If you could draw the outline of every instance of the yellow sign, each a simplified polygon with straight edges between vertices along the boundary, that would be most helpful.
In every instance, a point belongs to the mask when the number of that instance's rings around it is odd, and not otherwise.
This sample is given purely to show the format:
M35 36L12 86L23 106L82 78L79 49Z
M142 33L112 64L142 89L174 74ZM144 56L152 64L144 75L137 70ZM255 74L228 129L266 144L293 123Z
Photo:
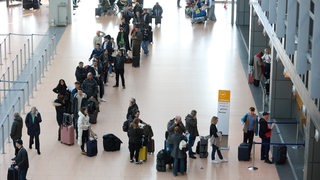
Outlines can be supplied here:
M230 102L230 90L219 90L218 97L218 102Z

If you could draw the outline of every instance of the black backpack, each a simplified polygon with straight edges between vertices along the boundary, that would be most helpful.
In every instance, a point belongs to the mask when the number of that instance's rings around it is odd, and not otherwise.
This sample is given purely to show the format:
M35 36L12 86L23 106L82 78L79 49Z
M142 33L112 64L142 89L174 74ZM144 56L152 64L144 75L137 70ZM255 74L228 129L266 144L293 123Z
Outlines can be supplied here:
M90 101L89 99L87 106L88 114L93 114L94 113L96 109L95 102L94 101Z
M120 150L120 147L122 142L118 137L113 134L107 134L103 136L103 142L104 150L107 151L116 151Z
M124 120L122 127L122 128L124 132L128 132L131 121L129 119L125 121Z

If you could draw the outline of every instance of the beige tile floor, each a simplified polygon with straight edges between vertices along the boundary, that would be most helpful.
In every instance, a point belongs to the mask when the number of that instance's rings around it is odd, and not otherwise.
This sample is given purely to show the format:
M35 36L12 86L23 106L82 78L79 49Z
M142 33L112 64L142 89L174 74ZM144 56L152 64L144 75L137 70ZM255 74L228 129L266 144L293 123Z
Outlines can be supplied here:
M240 119L250 106L254 106L253 99L248 87L245 74L240 63L238 47L240 39L236 27L230 25L230 7L226 11L221 4L216 6L216 14L218 21L214 23L198 24L192 26L189 19L185 17L184 8L176 9L176 2L159 1L164 10L163 20L161 27L154 27L154 43L150 47L150 56L141 55L141 67L136 69L127 64L125 68L126 90L111 88L116 80L110 78L110 84L105 90L107 102L101 103L101 111L98 117L98 123L92 127L98 135L98 156L89 158L80 154L80 149L78 145L66 146L57 141L57 126L55 118L55 112L52 102L56 95L51 91L60 78L66 79L67 84L72 85L75 80L74 71L79 60L86 62L92 49L92 39L96 30L101 30L116 37L119 22L119 18L107 16L99 18L94 18L94 8L96 4L89 0L81 0L73 18L73 24L67 27L57 48L57 54L45 77L35 93L35 98L31 99L31 106L37 106L43 117L42 128L40 139L42 153L39 157L34 149L28 150L30 165L27 177L32 180L50 180L141 179L243 179L279 179L274 165L269 165L257 160L255 165L260 169L254 172L247 169L251 162L238 162L237 157L237 147L242 138ZM221 164L212 164L209 159L188 159L188 168L187 175L174 177L171 172L161 173L156 171L156 155L149 155L147 162L141 165L129 164L127 142L127 135L121 130L130 97L135 97L140 108L142 119L152 125L154 133L156 152L163 148L164 134L168 120L177 115L184 117L193 109L198 110L198 126L201 136L209 133L210 118L217 113L217 93L219 89L231 89L231 103L229 137L230 150L222 152L224 156L230 162ZM44 5L36 12L24 12L18 7L3 11L5 5L1 1L1 31L7 32L34 33L45 33L48 26L48 2L43 1ZM102 145L102 136L107 133L114 133L124 141L119 152L104 152ZM6 145L7 153L0 155L0 179L5 179L7 170L14 153L11 143ZM23 133L23 140L28 143L28 138L25 127ZM152 7L155 1L146 1L147 7ZM259 158L260 150L257 146L255 158ZM261 140L256 137L256 141Z

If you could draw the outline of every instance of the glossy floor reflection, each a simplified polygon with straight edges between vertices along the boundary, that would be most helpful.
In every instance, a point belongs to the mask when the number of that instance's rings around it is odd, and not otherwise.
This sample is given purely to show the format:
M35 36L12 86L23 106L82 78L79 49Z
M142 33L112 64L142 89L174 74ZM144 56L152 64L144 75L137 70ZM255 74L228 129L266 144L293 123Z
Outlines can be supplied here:
M51 91L61 78L65 79L68 85L72 86L75 80L74 71L79 61L88 62L88 58L92 50L92 39L95 34L96 30L101 30L112 36L116 36L118 31L119 17L115 16L94 17L94 9L97 4L89 0L81 0L73 18L73 24L68 26L57 47L57 54L31 102L31 106L37 106L43 117L40 141L42 153L39 157L34 149L28 149L30 164L27 178L33 180L55 180L60 179L67 180L102 179L205 179L279 179L274 165L268 165L257 159L255 164L259 169L253 172L246 169L252 162L239 162L237 158L237 146L242 140L242 130L240 119L250 106L255 106L240 62L238 48L242 43L237 28L230 24L230 7L226 10L219 3L216 8L217 23L209 22L191 25L191 20L185 17L184 8L177 9L176 2L159 1L164 10L161 27L153 27L154 35L154 42L150 47L150 56L141 55L141 67L136 69L127 64L125 68L126 89L111 88L116 81L112 78L105 90L105 98L107 102L101 103L101 111L98 117L98 123L91 128L99 135L98 144L98 155L91 158L81 155L79 145L67 146L57 141L57 132L58 128L55 118L55 110L52 103L56 95ZM198 126L201 136L209 133L210 120L212 116L217 114L217 94L219 89L231 89L231 103L229 137L229 150L222 152L224 156L230 162L221 164L212 164L209 159L188 159L188 168L187 175L174 177L171 171L162 173L156 171L156 153L163 148L164 134L167 122L176 115L180 115L184 118L193 109L198 110ZM129 162L127 135L122 131L122 127L130 97L135 97L139 106L142 120L148 123L153 127L156 150L155 155L149 155L147 162L141 165L136 165ZM33 12L22 11L20 6L6 10L4 3L0 2L1 10L1 20L5 26L0 30L4 33L12 32L25 33L45 33L48 26L48 2L44 1L40 10ZM107 133L114 133L124 142L119 152L104 152L102 145L102 136ZM11 143L6 145L7 153L0 155L0 176L2 180L6 177L7 168L14 153ZM28 137L24 127L23 140L28 143ZM256 158L260 157L260 147L256 147ZM147 7L152 7L155 1L148 1ZM257 141L261 140L256 136Z

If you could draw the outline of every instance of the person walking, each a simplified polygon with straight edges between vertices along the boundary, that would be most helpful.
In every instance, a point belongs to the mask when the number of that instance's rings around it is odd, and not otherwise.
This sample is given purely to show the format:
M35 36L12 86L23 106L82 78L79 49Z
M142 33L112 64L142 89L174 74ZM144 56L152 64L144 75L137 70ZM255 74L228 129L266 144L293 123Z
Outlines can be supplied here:
M130 160L131 163L135 162L137 164L142 164L142 162L138 160L139 155L139 151L142 145L143 129L142 130L139 126L140 120L141 119L135 118L132 123L131 123L128 131L129 141Z
M249 151L251 154L252 145L254 137L254 135L258 136L258 117L255 113L255 109L254 107L250 107L249 110L250 112L245 114L241 119L241 120L243 124L243 143L249 143Z
M12 124L11 129L10 136L13 142L13 145L15 149L15 154L16 156L19 150L16 146L16 140L21 139L22 135L23 121L19 113L17 112L15 112L14 115L14 120Z
M269 160L270 141L270 140L272 132L271 131L274 125L273 123L271 126L272 127L269 127L268 122L269 117L269 113L264 111L263 116L259 121L260 126L259 133L259 137L260 137L262 141L261 150L261 160L263 160L266 162L264 163L272 164L273 162Z
M173 167L173 172L174 176L177 176L178 168L180 166L179 171L181 175L184 175L186 167L185 168L186 163L186 159L187 155L186 154L186 150L182 149L181 150L179 146L181 143L181 141L185 141L185 143L187 142L187 138L180 132L180 128L177 126L175 126L173 132L174 130L174 134L170 135L168 139L173 145L173 148L171 152L171 156L174 158Z
M84 146L89 139L89 131L90 127L89 118L88 112L86 107L82 107L78 114L79 115L78 120L78 144L80 145L81 149L83 155L86 155L86 150L85 152Z
M222 162L228 162L226 161L228 160L224 159L218 146L214 144L212 144L212 150L211 157L212 163L216 163L215 164ZM218 133L217 135L218 131L216 125L218 122L218 117L214 116L213 116L211 120L210 131L210 137L218 138ZM215 154L216 150L220 160L221 161L215 160ZM221 135L223 134L221 133L220 133Z
M192 110L190 114L187 115L185 119L186 123L186 130L188 134L189 132L188 147L188 153L190 158L196 159L197 158L193 155L195 154L197 154L192 151L192 148L194 144L196 137L200 135L199 134L197 124L197 119L196 114L197 116L197 112L196 110Z
M121 80L123 89L125 89L125 85L124 72L124 66L125 56L124 58L122 50L118 50L118 53L115 59L114 65L116 76L116 84L112 87L118 87L119 85L119 76L121 76Z
M42 121L41 115L38 111L36 107L32 107L30 112L28 113L26 117L25 122L27 128L27 132L30 137L29 142L29 149L32 149L32 146L34 143L35 140L35 148L37 149L37 153L40 155L41 154L40 149L39 134L40 136L40 124Z
M14 167L17 171L18 169L19 180L26 180L26 177L29 166L28 154L26 150L23 146L23 141L21 139L17 139L15 142L17 150L18 149L19 149L18 153L15 158L12 159L15 166Z

